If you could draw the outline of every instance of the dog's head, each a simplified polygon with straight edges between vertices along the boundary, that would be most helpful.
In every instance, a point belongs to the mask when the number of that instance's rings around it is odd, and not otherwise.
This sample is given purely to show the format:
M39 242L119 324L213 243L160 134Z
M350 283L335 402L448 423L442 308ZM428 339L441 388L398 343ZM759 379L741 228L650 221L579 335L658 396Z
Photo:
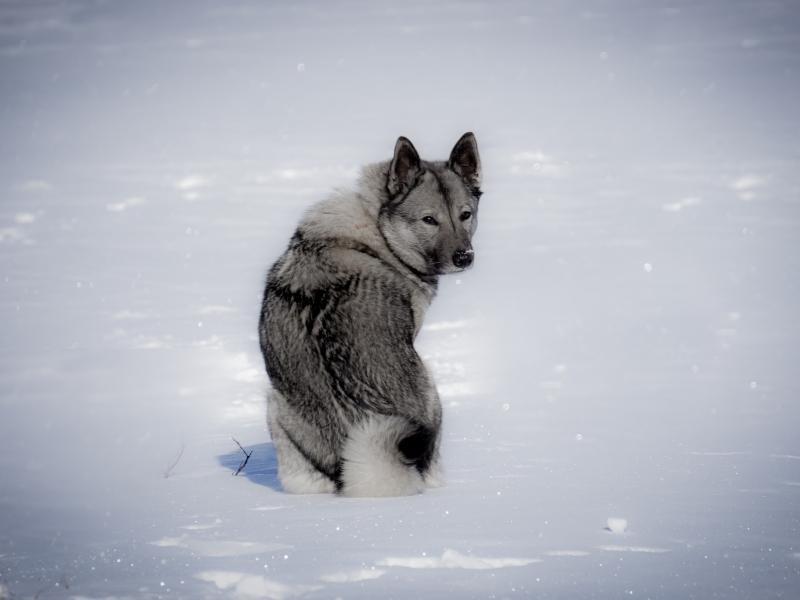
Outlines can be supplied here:
M471 239L477 227L478 202L480 197L481 167L475 136L470 132L464 134L455 145L447 161L422 161L412 143L405 136L398 139L386 176L387 201L382 206L379 217L379 227L390 249L403 262L422 274L435 275L461 271L471 266L474 257Z

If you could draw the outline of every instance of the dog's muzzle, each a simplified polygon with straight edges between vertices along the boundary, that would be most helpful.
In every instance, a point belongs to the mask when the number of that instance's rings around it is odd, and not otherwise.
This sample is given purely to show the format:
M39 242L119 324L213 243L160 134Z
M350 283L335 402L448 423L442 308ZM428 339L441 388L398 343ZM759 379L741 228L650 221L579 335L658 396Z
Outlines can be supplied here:
M474 256L474 252L471 250L466 251L461 250L454 252L453 259L453 263L456 267L460 269L464 269L468 267L472 264Z

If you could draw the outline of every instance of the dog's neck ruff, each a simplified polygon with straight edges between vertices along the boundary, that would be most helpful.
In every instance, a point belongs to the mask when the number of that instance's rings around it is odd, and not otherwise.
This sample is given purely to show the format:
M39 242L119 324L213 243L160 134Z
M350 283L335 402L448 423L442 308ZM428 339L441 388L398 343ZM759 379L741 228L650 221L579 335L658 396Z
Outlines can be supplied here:
M425 273L419 270L405 261L399 254L397 254L386 237L382 229L378 227L379 231L388 251L394 258L398 262L416 279L425 284L434 288L435 289L438 284L438 275Z

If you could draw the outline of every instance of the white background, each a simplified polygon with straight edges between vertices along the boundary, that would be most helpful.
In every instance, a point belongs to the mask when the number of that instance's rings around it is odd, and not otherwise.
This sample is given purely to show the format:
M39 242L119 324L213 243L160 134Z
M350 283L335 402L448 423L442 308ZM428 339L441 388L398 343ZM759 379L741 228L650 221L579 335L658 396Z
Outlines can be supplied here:
M800 398L798 380L800 260L800 8L787 2L481 2L3 2L0 6L0 598L84 598L359 598L796 598L800 592ZM476 132L486 173L473 270L444 279L417 345L434 372L444 402L446 487L415 497L377 500L283 495L264 421L266 380L255 333L265 271L283 250L302 209L355 178L360 164L389 158L397 135L409 136L424 158L443 158L467 129ZM241 456L232 436L254 453L244 473L234 478ZM610 516L627 520L625 532L605 531Z

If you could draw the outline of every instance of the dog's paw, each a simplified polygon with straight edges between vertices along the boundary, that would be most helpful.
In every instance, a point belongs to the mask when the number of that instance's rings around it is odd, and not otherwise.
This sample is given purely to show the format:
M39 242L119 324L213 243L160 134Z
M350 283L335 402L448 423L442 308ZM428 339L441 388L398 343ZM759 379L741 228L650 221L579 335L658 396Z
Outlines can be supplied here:
M283 489L286 493L295 494L313 494L332 493L336 490L333 482L322 474L305 471L295 472L279 472L279 478Z

